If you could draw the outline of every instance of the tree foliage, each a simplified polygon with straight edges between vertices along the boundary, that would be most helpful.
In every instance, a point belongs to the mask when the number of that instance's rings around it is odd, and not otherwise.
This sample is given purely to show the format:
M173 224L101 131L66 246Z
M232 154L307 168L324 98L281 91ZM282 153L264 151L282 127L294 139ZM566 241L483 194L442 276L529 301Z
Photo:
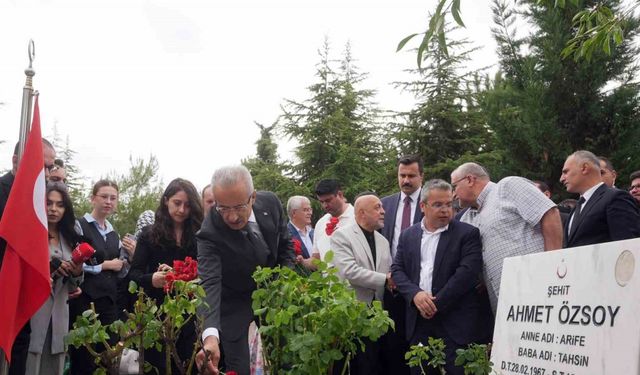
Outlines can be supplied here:
M576 60L583 59L590 60L594 53L602 52L610 56L615 48L623 44L625 38L630 39L627 34L628 22L634 19L634 12L640 5L640 1L635 0L625 9L610 6L605 2L598 2L592 5L585 5L582 0L536 0L535 4L550 10L555 8L562 10L572 7L579 10L572 18L573 27L570 38L566 41L561 53L564 58L572 57ZM460 0L438 0L435 12L429 15L429 21L427 29L421 33L415 33L405 37L398 44L397 51L402 50L408 42L417 36L423 36L417 51L417 67L421 68L424 57L434 51L428 47L435 42L444 53L448 54L449 43L444 25L445 25L449 14L459 26L465 27L461 14ZM514 4L519 2L514 0Z
M438 41L432 41L432 53L425 57L422 69L414 69L410 70L416 78L407 82L396 82L396 86L415 94L417 102L413 109L402 114L405 120L396 125L395 137L398 141L400 154L420 154L425 164L425 172L429 178L437 177L448 179L451 171L463 162L471 159L491 165L498 164L501 155L493 150L493 138L479 103L486 82L481 70L465 70L465 65L471 60L470 56L477 49L469 47L468 41L449 41L448 51L441 49Z
M504 167L512 174L545 180L557 186L564 160L570 152L580 149L588 149L599 155L611 156L614 161L620 160L633 147L621 135L637 132L637 85L631 83L629 79L637 49L628 42L622 44L612 55L594 54L591 60L562 59L561 52L572 34L572 21L577 8L556 8L544 6L533 0L518 2L524 7L515 13L508 3L495 0L493 10L498 26L493 31L499 46L501 72L494 79L489 90L483 96L481 105L496 139L496 147L505 153ZM516 40L509 28L518 13L535 28L531 35ZM608 6L615 8L620 1L606 1ZM594 1L584 1L579 6L592 6Z
M260 129L261 135L256 143L257 149L256 156L242 160L242 164L251 172L255 189L274 192L282 202L286 202L288 198L293 195L304 194L304 192L291 177L286 175L289 165L285 163L280 163L277 152L277 145L273 139L276 124L267 127L255 121L256 126Z
M336 67L336 61L331 60L329 44L327 40L319 51L320 59L316 72L317 82L308 87L310 97L304 101L287 100L280 121L284 133L298 143L295 153L296 160L291 167L292 177L310 194L318 180L326 178L337 178L344 185L346 195L351 198L361 191L368 190L383 192L388 189L388 185L379 172L382 166L388 165L389 146L384 141L385 133L378 122L379 111L373 102L374 90L359 88L366 76L359 72L351 53L351 47L347 44L342 58Z
M148 159L130 157L130 167L128 172L123 174L113 173L108 176L108 178L115 181L119 187L119 195L118 210L110 220L112 224L120 234L129 233L134 233L138 216L145 210L155 210L158 206L163 189L162 182L157 178L159 166L157 159L154 155L150 155Z

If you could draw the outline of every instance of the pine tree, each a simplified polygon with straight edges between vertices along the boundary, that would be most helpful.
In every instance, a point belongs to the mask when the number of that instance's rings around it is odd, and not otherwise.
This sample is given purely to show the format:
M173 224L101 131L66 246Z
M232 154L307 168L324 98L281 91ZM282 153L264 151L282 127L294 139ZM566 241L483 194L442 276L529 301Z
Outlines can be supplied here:
M558 181L565 157L576 149L587 149L599 155L610 156L623 172L630 161L638 165L638 101L638 86L629 79L635 68L633 61L639 50L626 41L610 55L596 52L590 61L562 59L561 52L572 35L572 18L578 10L595 5L595 1L580 1L577 6L568 5L563 9L542 5L534 0L518 2L523 7L515 10L510 2L495 0L493 9L497 27L493 30L499 45L502 75L487 93L482 104L499 148L505 151L505 166L514 174L545 180L559 188ZM521 38L515 38L512 27L518 13L535 28L531 35ZM638 20L628 23L631 36L637 34ZM604 4L615 9L621 1L609 0Z
M318 81L307 88L311 97L303 101L287 100L280 122L285 134L297 141L298 145L295 151L297 161L293 163L291 170L298 182L310 193L317 182L325 178L337 178L343 184L347 197L351 198L363 190L381 190L387 188L381 166L386 151L382 141L382 133L378 120L379 112L372 100L375 94L373 90L359 88L367 74L360 73L351 54L351 49L348 43L343 56L335 70L336 60L331 60L329 43L326 39L323 47L319 50L320 60L316 73Z
M395 86L415 95L417 102L412 110L400 114L404 120L394 126L397 130L396 137L401 154L417 154L422 157L425 165L425 173L429 178L438 177L448 180L450 172L464 161L473 160L484 164L495 165L499 159L499 153L493 152L492 137L478 102L483 90L482 70L464 70L476 48L469 48L469 43L465 40L449 40L447 54L434 39L422 64L422 69L412 69L408 71L418 78L411 81L396 82Z
M273 139L273 132L277 123L267 127L255 121L256 126L260 129L261 137L256 141L257 151L256 156L243 160L242 163L250 172L252 176L255 190L271 191L277 195L285 205L289 196L301 194L301 190L293 180L284 174L288 165L278 162L277 145Z

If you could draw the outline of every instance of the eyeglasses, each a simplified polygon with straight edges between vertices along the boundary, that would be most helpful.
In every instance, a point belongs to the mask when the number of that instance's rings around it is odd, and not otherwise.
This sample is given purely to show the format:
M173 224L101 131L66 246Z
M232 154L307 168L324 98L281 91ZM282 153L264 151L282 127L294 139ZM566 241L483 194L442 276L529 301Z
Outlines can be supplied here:
M250 203L253 196L253 194L251 194L245 204L242 204L231 207L221 206L216 203L215 208L218 213L222 215L229 214L227 213L234 212L239 212L247 209L248 208Z
M640 189L640 184L636 185L634 185L630 186L629 191L634 191L632 190Z
M440 209L444 208L451 209L453 206L453 202L441 203L443 202L436 202L431 204L427 203L427 204L434 209Z
M117 201L117 195L113 195L101 194L102 195L97 195L98 198L99 196L102 200L107 201Z
M452 185L452 189L455 190L458 184L462 181L466 179L470 179L470 177L472 176L468 175L461 178L456 181L453 181L451 185Z

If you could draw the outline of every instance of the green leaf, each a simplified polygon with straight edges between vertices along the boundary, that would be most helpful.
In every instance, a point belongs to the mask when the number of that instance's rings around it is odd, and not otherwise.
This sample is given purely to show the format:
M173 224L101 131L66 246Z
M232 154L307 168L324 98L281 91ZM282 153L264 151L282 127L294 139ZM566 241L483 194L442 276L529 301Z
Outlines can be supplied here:
M396 52L398 52L403 49L406 44L413 38L418 35L419 35L417 32L406 37L400 41L397 47Z
M451 10L452 15L457 24L462 27L466 27L462 20L460 13L460 0L453 0Z
M128 288L129 293L134 294L137 292L138 287L135 281L131 280L129 283Z
M610 40L611 39L607 38L603 41L603 50L607 55L611 55L611 51Z

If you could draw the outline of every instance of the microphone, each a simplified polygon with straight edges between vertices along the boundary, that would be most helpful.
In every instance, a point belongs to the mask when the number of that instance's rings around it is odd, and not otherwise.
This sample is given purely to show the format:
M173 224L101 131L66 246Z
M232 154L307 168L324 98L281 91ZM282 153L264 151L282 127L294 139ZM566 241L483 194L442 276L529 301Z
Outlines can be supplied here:
M85 242L80 242L75 248L72 253L71 259L74 264L78 265L90 261L96 252L92 246Z
M83 263L90 265L96 265L101 263L104 261L104 257L100 254L101 259L98 259L99 257L95 250L92 246L85 242L81 242L76 246L72 252L71 256L71 260L74 264L79 265ZM62 264L62 260L54 257L50 261L50 273L53 274ZM56 280L58 277L58 275L54 275L53 279ZM66 280L67 276L63 279Z

